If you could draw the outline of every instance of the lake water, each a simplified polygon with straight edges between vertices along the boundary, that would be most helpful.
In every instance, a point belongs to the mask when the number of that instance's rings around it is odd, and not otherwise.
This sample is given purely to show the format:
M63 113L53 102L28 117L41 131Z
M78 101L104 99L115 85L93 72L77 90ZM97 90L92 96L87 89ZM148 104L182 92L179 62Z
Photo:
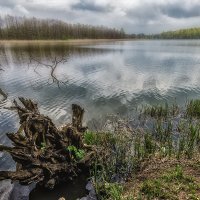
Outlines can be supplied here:
M4 109L5 106L10 106L13 100L20 96L31 98L38 102L41 112L51 117L58 126L71 121L71 103L77 103L83 106L86 111L85 120L89 125L93 119L101 119L110 114L131 115L135 107L142 104L153 104L176 101L181 104L185 103L187 99L196 98L200 98L200 41L196 40L164 40L159 41L123 41L83 45L69 46L63 43L39 44L28 44L19 45L9 44L0 44L0 64L4 71L0 70L0 88L8 94L8 99L4 100L0 95L0 143L5 144L10 144L4 133L16 131L18 124L18 119L15 113ZM11 158L6 154L0 154L0 170L14 169L14 164ZM58 64L53 75L59 80L59 85L53 79L51 75L51 68L46 65L53 65L54 59L65 61Z

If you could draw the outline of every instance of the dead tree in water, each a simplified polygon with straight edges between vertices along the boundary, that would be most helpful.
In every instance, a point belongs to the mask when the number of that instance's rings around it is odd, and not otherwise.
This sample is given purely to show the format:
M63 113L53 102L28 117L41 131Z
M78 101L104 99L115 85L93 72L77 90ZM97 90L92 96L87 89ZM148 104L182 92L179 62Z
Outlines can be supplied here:
M28 185L34 182L42 185L48 188L53 188L58 182L71 180L79 174L82 169L89 166L94 155L94 151L83 143L82 135L86 128L82 126L82 122L84 111L79 105L72 105L73 113L72 119L73 123L65 126L60 129L57 128L49 117L40 114L37 104L30 100L29 99L19 98L21 105L14 100L14 106L9 109L17 110L20 120L20 129L15 133L8 133L7 135L13 143L13 147L9 147L0 145L0 151L8 152L17 164L16 172L6 171L0 171L0 180L9 179L13 181L18 181L22 184ZM77 154L81 150L82 155L77 157Z
M56 57L53 59L51 64L44 63L39 60L35 59L37 58L30 57L30 61L29 65L32 64L33 61L36 65L34 69L35 72L38 72L36 71L39 66L46 67L50 69L51 71L50 70L50 74L52 81L52 83L56 83L60 89L60 84L63 83L64 85L64 82L63 82L57 78L56 73L55 75L55 71L58 66L58 65L62 63L63 64L67 62L67 59L63 57L60 58L60 59Z

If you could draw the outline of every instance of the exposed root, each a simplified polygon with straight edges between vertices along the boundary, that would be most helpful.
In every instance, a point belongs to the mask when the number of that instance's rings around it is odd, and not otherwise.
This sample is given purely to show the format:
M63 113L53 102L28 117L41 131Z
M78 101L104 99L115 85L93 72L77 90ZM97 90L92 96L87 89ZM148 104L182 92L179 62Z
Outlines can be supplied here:
M0 180L7 179L16 180L23 184L27 185L33 182L38 183L45 186L45 187L52 188L61 181L66 181L71 180L79 174L82 169L89 166L94 155L94 151L85 147L83 143L82 134L87 128L82 126L82 122L84 111L79 105L72 105L73 114L72 119L72 124L66 125L60 130L57 128L49 117L40 114L37 104L30 100L23 98L19 98L21 105L16 101L14 101L14 105L11 109L17 110L20 120L20 125L19 130L15 133L6 134L13 143L13 147L9 147L1 145L0 147L0 151L4 151L9 153L17 164L17 170L14 172L4 171L0 172ZM75 154L80 150L85 153L80 157Z

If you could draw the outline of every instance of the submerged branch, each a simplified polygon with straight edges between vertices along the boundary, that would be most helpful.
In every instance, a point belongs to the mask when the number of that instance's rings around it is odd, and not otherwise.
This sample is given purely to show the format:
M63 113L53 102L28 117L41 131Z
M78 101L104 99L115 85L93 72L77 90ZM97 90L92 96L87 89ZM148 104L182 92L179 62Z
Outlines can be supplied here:
M63 63L67 62L67 59L63 57L59 59L56 57L52 60L52 64L50 64L44 63L40 61L35 58L31 57L30 60L30 65L33 62L35 62L36 65L34 69L34 70L37 74L38 72L36 71L39 66L41 66L49 68L51 70L50 73L52 81L52 82L57 84L58 86L59 87L60 87L60 83L63 83L64 85L64 82L60 81L57 77L55 73L55 71L59 64L61 63L65 64Z

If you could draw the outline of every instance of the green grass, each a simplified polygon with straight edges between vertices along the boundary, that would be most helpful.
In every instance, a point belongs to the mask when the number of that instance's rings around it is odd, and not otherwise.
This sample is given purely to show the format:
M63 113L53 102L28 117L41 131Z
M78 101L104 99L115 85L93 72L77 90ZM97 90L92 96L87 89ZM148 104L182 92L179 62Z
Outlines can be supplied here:
M186 110L186 116L189 117L198 117L199 119L200 115L200 99L195 99L197 100L191 100L187 103Z
M106 193L106 195L108 199L117 200L121 200L122 198L123 188L120 184L114 183L105 183L104 185L105 189L104 190Z
M96 133L91 131L88 131L84 133L84 137L83 140L84 138L84 143L88 145L95 145L97 141L97 134Z
M160 177L144 181L140 190L140 194L141 194L150 200L155 198L160 199L178 200L179 199L178 195L179 195L181 191L186 193L188 198L191 199L197 199L197 197L196 193L200 188L200 186L195 182L193 178L184 174L182 167L178 165L175 169L172 169L166 173L165 173Z
M84 158L85 155L85 151L81 149L77 149L76 147L72 145L73 146L68 146L67 149L76 160L80 160Z
M169 107L168 103L163 104L165 105L158 105L148 106L144 106L142 110L141 109L141 114L145 116L148 116L156 118L166 118L170 116L173 116L179 113L179 108L177 104L175 103L170 106Z
M91 170L91 174L96 191L99 199L112 199L121 200L123 191L120 190L121 186L116 182L125 181L131 178L134 178L138 173L142 173L141 168L144 161L153 159L154 157L158 157L161 159L191 159L200 154L200 124L197 117L200 116L200 100L195 100L189 102L185 108L181 111L179 106L174 103L171 107L167 104L161 106L145 107L141 113L146 117L142 119L140 114L138 120L144 120L140 125L140 127L127 131L122 131L116 128L115 131L109 132L102 132L104 131L94 132L88 131L83 136L85 144L90 145L94 145L98 151L95 164ZM143 184L139 195L136 199L143 199L144 195L148 199L158 198L159 199L176 199L180 191L184 191L190 199L196 199L196 193L199 187L193 180L191 177L185 175L179 165L171 171L164 174L158 178L145 180ZM130 196L130 200L136 197ZM117 176L118 180L113 179ZM118 185L111 185L115 183Z

